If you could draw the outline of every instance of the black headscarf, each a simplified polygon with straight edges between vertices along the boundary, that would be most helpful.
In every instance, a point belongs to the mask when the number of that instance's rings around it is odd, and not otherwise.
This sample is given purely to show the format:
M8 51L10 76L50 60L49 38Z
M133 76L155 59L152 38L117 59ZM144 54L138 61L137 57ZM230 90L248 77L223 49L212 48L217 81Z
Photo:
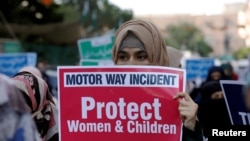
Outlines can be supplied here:
M218 66L212 66L208 71L207 77L205 81L201 83L203 84L200 85L200 87L196 88L193 89L190 93L191 98L195 100L195 102L199 104L200 103L201 91L201 86L202 88L204 84L210 81L214 81L211 76L211 74L215 72L219 72L221 74L221 78L220 78L217 80L215 81L224 80L228 80L228 79L225 74L223 68ZM198 96L198 101L197 99Z
M218 91L222 91L219 81L208 81L210 82L206 82L201 88L201 93L202 97L201 102L199 106L199 111L198 116L201 123L203 127L205 136L211 135L211 129L216 128L225 128L230 126L231 124L229 115L227 109L226 104L224 98L215 100L211 99L211 95L216 92Z
M222 75L221 76L220 80L226 80L227 78L222 67L216 66L214 66L209 69L207 77L206 82L211 81L213 81L212 77L211 79L211 74L214 72L218 72Z

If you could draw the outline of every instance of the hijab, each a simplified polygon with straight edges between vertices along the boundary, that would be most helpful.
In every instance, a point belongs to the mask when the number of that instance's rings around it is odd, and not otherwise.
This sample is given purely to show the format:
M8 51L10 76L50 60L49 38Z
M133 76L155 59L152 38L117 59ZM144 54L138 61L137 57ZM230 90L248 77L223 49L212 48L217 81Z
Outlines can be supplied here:
M119 49L122 49L126 47L130 47L134 48L132 47L137 47L143 50L145 50L145 48L143 44L133 33L129 32L128 32L127 36L124 38Z
M229 115L227 109L226 105L225 100L224 98L220 99L212 99L211 97L213 93L220 91L222 91L222 89L219 81L208 81L210 82L206 82L201 88L201 93L202 97L201 102L199 105L199 115L198 113L199 118L204 130L204 135L206 136L210 135L211 129L214 128L225 128L230 126L231 124Z
M169 66L172 67L176 68L180 68L181 62L181 58L182 60L183 55L180 51L173 47L169 46L167 46L167 51L169 59Z
M42 78L42 74L40 70L38 68L31 66L26 66L22 68L18 71L20 72L24 72L23 71L29 72L33 74Z
M118 52L124 42L123 42L126 37L127 37L128 33L132 33L134 35L140 40L144 47L149 59L149 62L154 65L165 66L169 66L169 61L165 43L163 38L160 32L156 27L156 26L151 23L147 21L141 20L131 20L124 23L120 26L116 32L115 36L115 40L112 52L113 56L112 57L114 63L117 64Z
M26 101L26 102L30 109L34 120L40 134L43 139L44 140L48 140L53 137L58 136L58 110L53 101L51 93L49 91L47 84L42 78L32 74L32 73L23 71L25 72L20 72L18 73L12 78L15 85L22 93Z
M19 90L13 85L12 80L8 77L2 74L0 74L0 91L1 89L0 98L0 126L0 140L3 141L40 141L39 133L38 132L35 124L30 113L25 105L24 99L21 95Z
M212 77L211 79L211 74L214 72L219 72L221 74L221 78L218 80L227 80L227 78L222 67L218 66L213 66L208 70L208 74L207 77L206 82L211 81L213 81Z

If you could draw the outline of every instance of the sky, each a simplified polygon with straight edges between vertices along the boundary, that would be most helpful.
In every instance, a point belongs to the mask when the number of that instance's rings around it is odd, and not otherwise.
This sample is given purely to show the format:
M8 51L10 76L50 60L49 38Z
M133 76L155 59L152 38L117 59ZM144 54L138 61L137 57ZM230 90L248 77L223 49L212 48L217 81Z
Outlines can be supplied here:
M145 15L166 14L193 14L197 15L204 14L210 15L211 14L217 14L222 12L224 7L224 4L227 3L243 2L247 2L249 0L109 0L109 2L114 4L121 8L122 9L129 9L133 10L135 16L136 15Z

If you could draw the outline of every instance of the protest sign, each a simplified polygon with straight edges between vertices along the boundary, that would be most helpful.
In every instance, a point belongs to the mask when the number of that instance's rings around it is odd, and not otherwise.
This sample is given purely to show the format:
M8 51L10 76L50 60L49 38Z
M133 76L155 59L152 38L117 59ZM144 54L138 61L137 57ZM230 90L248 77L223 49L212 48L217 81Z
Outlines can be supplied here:
M250 125L250 113L248 112L247 111L244 99L244 94L243 89L246 84L246 82L245 81L227 80L220 80L220 82L223 92L225 100L229 114L232 125Z
M111 60L112 58L112 48L114 41L114 35L103 35L105 36L96 37L85 39L78 40L78 46L81 59L88 59L105 60Z
M188 81L195 80L198 78L204 80L205 80L208 74L208 71L210 67L214 66L215 62L213 58L196 58L192 59L187 59L185 63L186 72L187 78Z
M36 66L37 58L37 54L35 53L3 53L5 54L0 54L0 73L2 73L10 77L11 77L17 73L22 67L27 66Z
M182 124L178 109L178 100L174 100L173 97L177 92L181 92L185 90L185 71L182 69L177 69L165 67L146 66L142 67L136 66L112 66L108 67L58 67L59 97L59 105L60 141L77 141L81 140L92 141L118 141L138 140L149 141L155 140L160 141L172 140L170 141L180 141L182 133Z

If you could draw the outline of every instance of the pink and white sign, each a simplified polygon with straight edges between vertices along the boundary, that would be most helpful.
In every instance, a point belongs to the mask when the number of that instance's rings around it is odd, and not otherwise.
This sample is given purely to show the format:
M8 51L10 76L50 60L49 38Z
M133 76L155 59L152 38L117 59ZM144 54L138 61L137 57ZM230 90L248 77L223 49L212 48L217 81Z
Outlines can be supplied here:
M181 69L177 69L165 67L157 67L147 66L143 67L135 66L114 66L110 67L58 67L59 97L60 112L59 116L60 122L60 140L63 141L113 141L123 141L134 140L153 141L151 140L164 141L168 140L175 141L180 141L182 132L182 124L178 109L178 101L173 99L174 94L185 90L185 71Z

